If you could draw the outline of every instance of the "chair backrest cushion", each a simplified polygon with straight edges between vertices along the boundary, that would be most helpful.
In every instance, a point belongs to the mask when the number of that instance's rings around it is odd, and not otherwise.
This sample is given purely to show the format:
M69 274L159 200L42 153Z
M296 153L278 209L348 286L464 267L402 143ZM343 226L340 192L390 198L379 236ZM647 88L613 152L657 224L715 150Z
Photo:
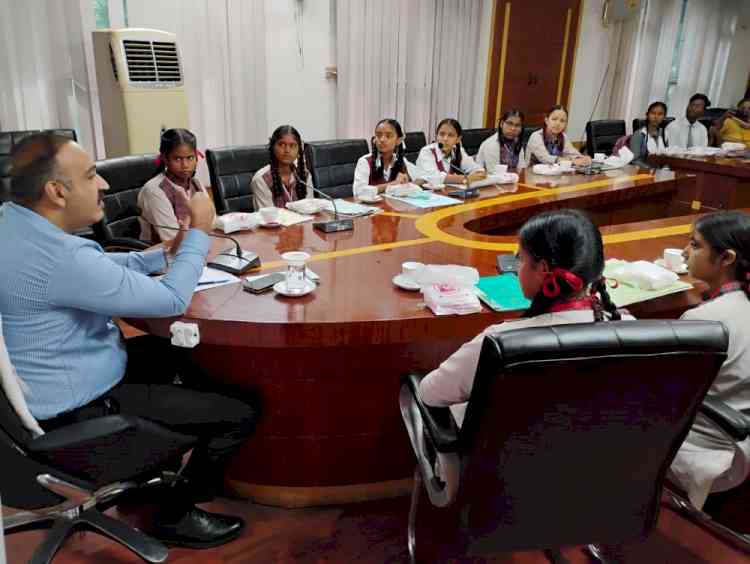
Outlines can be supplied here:
M626 135L626 126L624 120L598 120L588 122L586 126L587 148L587 152L592 156L596 153L603 153L607 155L611 155L615 144L622 136Z
M269 154L268 149L265 145L245 146L238 145L207 150L206 154L215 207L218 214L237 211L252 212L254 208L251 181L255 173L269 163Z
M140 225L138 220L140 213L137 203L138 195L144 184L158 173L156 162L158 153L133 156L128 156L102 160L96 163L98 174L109 183L109 188L104 195L105 218L93 227L97 238L100 243L113 238L127 237L136 239L140 239Z
M337 198L351 197L353 193L352 188L354 177L354 172L358 159L369 152L367 142L363 139L349 139L345 140L319 141L306 143L306 157L312 174L315 187L332 197Z
M416 132L409 132L405 133L406 154L405 155L406 159L415 164L421 149L427 144L425 135L421 130Z
M461 485L457 501L475 551L487 547L508 550L623 541L647 534L655 524L659 505L660 487L668 467L688 431L700 403L726 357L727 335L723 325L716 322L668 321L623 321L565 325L508 331L485 338L466 415L459 437L463 449Z
M473 129L464 129L462 133L461 140L462 146L470 156L476 155L482 142L489 137L496 133L496 129L490 128L477 128Z

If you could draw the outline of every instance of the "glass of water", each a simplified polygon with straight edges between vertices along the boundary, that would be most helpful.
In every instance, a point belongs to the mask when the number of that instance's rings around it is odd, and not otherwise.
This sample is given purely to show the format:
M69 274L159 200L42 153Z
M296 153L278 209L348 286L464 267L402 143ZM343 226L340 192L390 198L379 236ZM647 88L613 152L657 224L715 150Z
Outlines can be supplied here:
M303 293L306 288L305 274L306 264L310 257L309 253L298 251L283 253L280 257L287 263L286 280L286 289L290 294Z

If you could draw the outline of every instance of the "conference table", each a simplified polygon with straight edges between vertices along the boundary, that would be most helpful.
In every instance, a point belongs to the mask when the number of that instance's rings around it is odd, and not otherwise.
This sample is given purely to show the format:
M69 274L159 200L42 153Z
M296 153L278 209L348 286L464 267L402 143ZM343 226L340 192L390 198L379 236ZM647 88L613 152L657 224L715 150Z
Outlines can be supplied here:
M295 299L271 293L252 295L236 283L196 293L182 320L199 324L201 344L192 351L192 358L218 380L258 399L261 408L257 428L227 469L227 484L238 494L266 504L289 507L348 502L399 495L408 492L415 461L397 406L401 377L409 373L427 373L487 326L518 316L520 312L498 313L483 307L480 313L458 316L436 316L425 307L421 293L402 290L391 282L405 261L474 266L481 276L496 274L496 254L516 252L515 230L528 218L542 211L572 207L586 209L603 231L606 256L629 260L658 258L665 247L684 247L693 217L668 217L675 194L695 184L695 176L678 172L650 174L633 166L596 176L570 175L551 177L523 173L518 184L481 189L480 197L446 207L422 209L388 197L376 205L380 213L355 219L353 231L325 234L313 228L311 221L277 229L262 228L234 234L244 248L260 254L263 273L285 269L280 254L297 249L313 255L308 265L321 279L313 293ZM638 317L674 317L700 301L700 287L641 303L628 308ZM172 319L127 319L130 324L155 335L168 336ZM211 256L232 246L219 238L212 243Z
M674 212L692 213L699 210L708 211L742 208L750 206L750 152L746 151L744 157L701 157L691 156L679 157L663 155L652 155L649 161L658 166L668 165L672 170L696 174L696 182L691 185L683 185L676 198Z

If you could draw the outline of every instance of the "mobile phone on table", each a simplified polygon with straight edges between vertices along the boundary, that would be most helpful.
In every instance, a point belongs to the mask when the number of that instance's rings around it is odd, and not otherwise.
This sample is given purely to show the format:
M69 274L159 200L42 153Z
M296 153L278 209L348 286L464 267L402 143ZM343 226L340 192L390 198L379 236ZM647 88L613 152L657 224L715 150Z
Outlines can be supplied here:
M271 289L275 284L285 279L285 274L280 271L249 280L243 280L243 289L251 293L259 294Z
M497 257L497 268L500 273L517 273L519 268L519 260L516 255L510 254L498 254Z

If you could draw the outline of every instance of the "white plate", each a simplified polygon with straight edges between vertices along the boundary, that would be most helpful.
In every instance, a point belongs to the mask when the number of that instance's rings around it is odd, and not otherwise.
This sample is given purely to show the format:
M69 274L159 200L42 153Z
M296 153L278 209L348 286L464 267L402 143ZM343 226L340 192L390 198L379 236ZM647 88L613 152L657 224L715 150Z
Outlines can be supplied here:
M410 291L415 291L420 289L419 284L401 274L399 274L393 277L392 282L397 286L402 289Z
M383 200L383 197L380 195L378 195L371 199L360 196L359 195L358 199L360 202L369 203L375 203L379 202Z
M677 274L684 274L688 273L688 266L684 263L681 264L680 268L674 270L666 266L663 259L659 258L654 261L655 264Z
M302 292L296 293L290 293L286 286L286 281L284 280L277 283L273 286L273 290L277 293L289 297L300 297L308 294L312 292L316 287L315 283L305 278L304 283L304 287Z
M259 224L261 227L270 228L276 228L281 226L282 224L279 222L265 222L261 220Z

